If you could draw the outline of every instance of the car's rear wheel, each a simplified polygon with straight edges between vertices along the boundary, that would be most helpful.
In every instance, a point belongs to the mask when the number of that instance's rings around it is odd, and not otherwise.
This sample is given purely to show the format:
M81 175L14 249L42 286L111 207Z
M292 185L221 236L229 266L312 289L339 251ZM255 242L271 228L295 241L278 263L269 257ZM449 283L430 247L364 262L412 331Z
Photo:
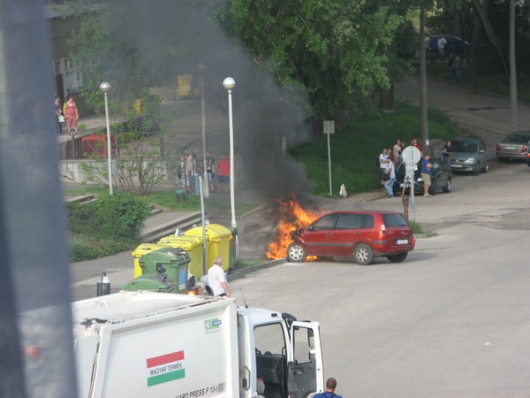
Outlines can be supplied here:
M369 245L364 243L360 243L355 247L354 252L354 256L357 263L361 265L369 265L372 263L374 255L372 250L370 246Z
M443 192L450 193L452 190L452 182L450 178L448 178L447 183L447 185L443 188Z
M437 188L436 180L434 180L431 182L431 186L429 188L429 193L431 196L435 195Z
M403 252L401 253L387 256L387 258L390 262L394 263L398 263L402 262L407 258L408 252Z
M302 245L296 242L293 242L287 249L287 254L286 256L288 261L293 262L304 262L306 258L306 254L305 250Z

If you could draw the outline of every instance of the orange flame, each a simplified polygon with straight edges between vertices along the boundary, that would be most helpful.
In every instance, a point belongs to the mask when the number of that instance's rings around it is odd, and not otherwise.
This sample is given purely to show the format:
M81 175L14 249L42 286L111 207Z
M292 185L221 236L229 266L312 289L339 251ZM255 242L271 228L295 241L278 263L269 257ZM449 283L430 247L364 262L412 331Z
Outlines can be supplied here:
M287 248L293 241L290 235L292 231L307 227L311 223L320 216L321 212L306 210L302 208L300 204L296 200L294 194L291 200L276 199L281 206L281 213L280 220L277 231L277 238L275 242L269 243L269 251L265 254L269 260L273 260L285 257Z

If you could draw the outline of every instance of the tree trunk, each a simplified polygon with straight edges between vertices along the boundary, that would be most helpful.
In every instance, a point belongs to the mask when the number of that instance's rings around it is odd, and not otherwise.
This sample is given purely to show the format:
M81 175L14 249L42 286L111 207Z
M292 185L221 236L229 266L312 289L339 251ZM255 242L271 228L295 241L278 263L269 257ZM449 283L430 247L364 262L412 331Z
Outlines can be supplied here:
M504 51L504 45L501 40L497 36L489 19L488 11L487 6L489 0L483 0L482 5L480 0L473 0L473 4L475 5L475 8L481 18L482 24L490 42L494 46L498 53L501 59L505 72L507 79L509 79L509 70Z

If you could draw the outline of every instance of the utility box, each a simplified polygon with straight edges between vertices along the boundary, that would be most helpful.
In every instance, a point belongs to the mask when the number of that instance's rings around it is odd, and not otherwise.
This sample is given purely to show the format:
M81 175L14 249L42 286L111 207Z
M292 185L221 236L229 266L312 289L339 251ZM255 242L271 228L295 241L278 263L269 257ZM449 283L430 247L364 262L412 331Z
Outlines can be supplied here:
M139 259L139 263L142 270L142 275L157 275L166 274L170 281L172 281L175 285L175 293L182 293L186 291L186 285L188 278L188 265L190 262L190 257L188 253L183 250L167 247L146 254ZM147 283L144 279L140 283Z
M183 74L185 75L181 75L177 76L178 88L178 97L181 98L189 98L193 96L194 94L192 87L193 80L193 76L190 74Z
M190 257L190 262L188 268L190 274L194 275L197 279L204 275L203 266L203 244L202 237L190 236L183 235L179 236L170 235L162 238L156 244L169 246L173 248L178 248L188 253Z
M108 147L107 142L107 135L101 134L91 134L81 138L81 148L82 156L86 158L92 156L94 153L103 158L107 158L107 151ZM111 154L114 155L116 148L116 140L115 136L111 135Z
M219 224L210 224L205 227L205 229L207 244L207 267L209 268L213 263L215 257L220 256L223 261L223 269L226 271L234 266L235 248L233 250L234 242L231 230ZM193 236L198 237L202 240L203 233L202 226L190 229L184 233L184 236Z

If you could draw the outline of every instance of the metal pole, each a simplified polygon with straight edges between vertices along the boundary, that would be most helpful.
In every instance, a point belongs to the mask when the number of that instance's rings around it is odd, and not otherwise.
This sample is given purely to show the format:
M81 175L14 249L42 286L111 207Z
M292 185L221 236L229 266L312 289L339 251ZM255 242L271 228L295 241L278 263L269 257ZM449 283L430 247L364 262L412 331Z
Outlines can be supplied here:
M328 161L329 179L329 187L330 191L329 193L331 197L332 195L332 185L331 166L331 161L330 142L330 133L328 130L327 135L328 154Z
M510 94L511 116L511 131L513 132L518 130L517 90L516 64L515 43L515 23L516 25L515 16L515 0L510 0L510 25L509 42L510 76Z
M106 122L107 134L107 147L108 169L109 192L109 193L112 197L113 193L112 176L111 143L110 127L109 118L108 103L107 92L104 93L105 105Z
M235 191L234 187L235 181L234 154L233 126L232 105L232 91L231 89L228 90L229 108L229 122L230 144L230 172L229 176L230 184L231 214L231 225L235 238L235 243L236 259L239 259L239 249L237 229L237 225L235 215Z
M425 49L425 11L423 7L421 7L420 14L420 78L420 105L422 138L424 142L424 153L430 153L430 146L428 124L428 109L427 86L426 58Z
M207 271L207 247L206 249L207 243L206 237L205 216L204 201L203 192L202 177L200 176L198 177L199 181L199 189L201 208L202 231L203 245L203 275L206 275Z
M204 85L204 78L202 75L201 80L201 103L202 125L203 161L204 188L204 193L206 198L209 198L209 185L208 176L206 168L207 168L206 159L206 138L205 115L205 108Z
M415 171L416 170L412 169L412 173L411 190L411 194L412 214L412 221L416 221L415 202L415 177Z

